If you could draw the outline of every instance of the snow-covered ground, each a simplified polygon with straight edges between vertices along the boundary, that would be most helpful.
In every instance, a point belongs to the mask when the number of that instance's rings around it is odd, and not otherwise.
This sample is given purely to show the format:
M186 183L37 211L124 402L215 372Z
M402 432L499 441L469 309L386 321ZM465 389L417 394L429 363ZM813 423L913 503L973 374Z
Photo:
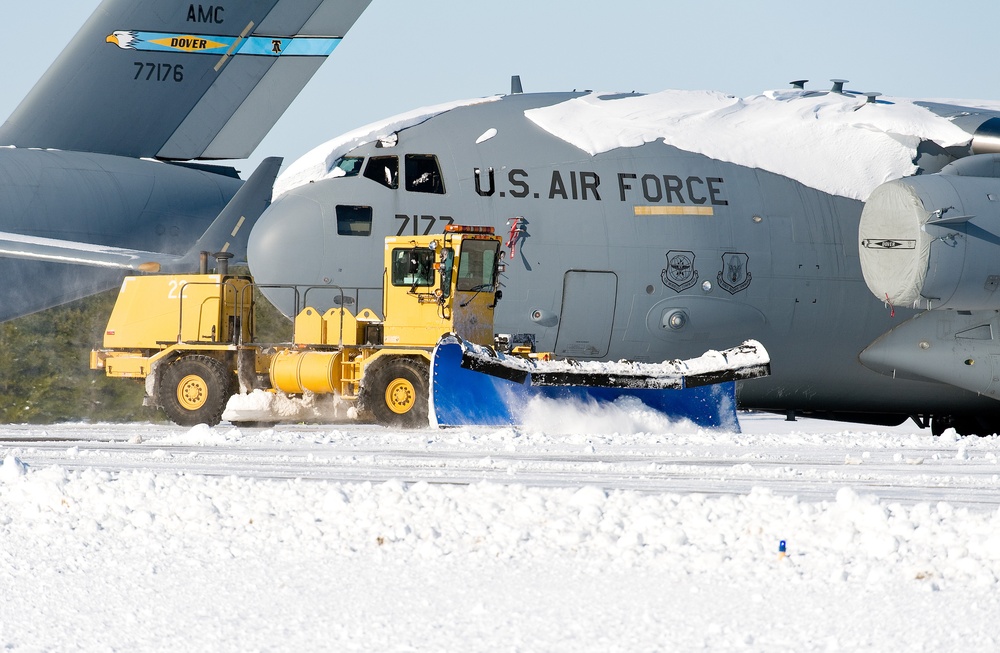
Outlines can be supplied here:
M542 414L526 428L395 431L353 423L256 428L111 425L0 426L0 645L4 650L645 651L993 651L1000 647L1000 438L934 437L910 424L887 429L744 413L741 434L701 431L634 410L610 408L594 413Z

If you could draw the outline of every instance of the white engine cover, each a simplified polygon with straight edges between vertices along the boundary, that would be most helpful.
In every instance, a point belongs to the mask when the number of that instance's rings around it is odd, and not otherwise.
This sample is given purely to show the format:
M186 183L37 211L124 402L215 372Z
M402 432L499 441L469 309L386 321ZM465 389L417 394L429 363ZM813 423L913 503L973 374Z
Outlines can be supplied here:
M993 176L967 176L992 173L1000 160L994 155L980 155L961 160L939 173L890 181L875 189L865 204L859 225L859 253L865 281L875 296L897 306L920 308L949 308L963 310L1000 309L1000 205L1000 179Z

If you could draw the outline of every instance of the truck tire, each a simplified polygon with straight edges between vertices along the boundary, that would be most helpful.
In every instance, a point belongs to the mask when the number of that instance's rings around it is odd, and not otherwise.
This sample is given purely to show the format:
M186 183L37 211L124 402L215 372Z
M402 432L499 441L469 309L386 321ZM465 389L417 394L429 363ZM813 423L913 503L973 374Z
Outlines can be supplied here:
M160 380L157 395L157 402L164 410L171 421L182 426L191 426L203 423L213 426L218 424L228 401L233 393L233 374L222 361L203 355L186 355L176 360L167 367Z
M401 358L385 362L369 373L364 380L363 407L370 412L378 423L389 426L413 428L428 426L428 401L429 367L426 363L412 359Z

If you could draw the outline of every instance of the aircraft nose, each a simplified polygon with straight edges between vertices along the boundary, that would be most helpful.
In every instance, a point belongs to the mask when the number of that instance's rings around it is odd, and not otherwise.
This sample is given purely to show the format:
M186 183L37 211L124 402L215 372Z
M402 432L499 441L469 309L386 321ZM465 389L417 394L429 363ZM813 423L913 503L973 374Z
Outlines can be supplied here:
M247 255L250 270L258 284L321 284L329 282L321 277L321 267L326 246L325 222L323 204L297 189L287 193L272 203L259 219L249 236ZM278 306L284 311L284 306Z

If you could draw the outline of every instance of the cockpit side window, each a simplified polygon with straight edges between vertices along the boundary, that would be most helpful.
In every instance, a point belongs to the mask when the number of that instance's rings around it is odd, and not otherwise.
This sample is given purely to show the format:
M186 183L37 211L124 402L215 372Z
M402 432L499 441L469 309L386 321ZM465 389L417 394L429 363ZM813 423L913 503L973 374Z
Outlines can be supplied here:
M337 160L331 173L332 177L351 177L356 176L360 173L364 157L348 156L343 156Z
M372 208L368 206L336 205L337 229L338 235L359 236L369 236L371 233L372 219Z
M370 157L363 176L391 189L398 189L398 157L394 156L379 156L377 157Z
M406 154L405 159L405 187L407 191L440 194L444 195L445 191L436 155L418 154Z

